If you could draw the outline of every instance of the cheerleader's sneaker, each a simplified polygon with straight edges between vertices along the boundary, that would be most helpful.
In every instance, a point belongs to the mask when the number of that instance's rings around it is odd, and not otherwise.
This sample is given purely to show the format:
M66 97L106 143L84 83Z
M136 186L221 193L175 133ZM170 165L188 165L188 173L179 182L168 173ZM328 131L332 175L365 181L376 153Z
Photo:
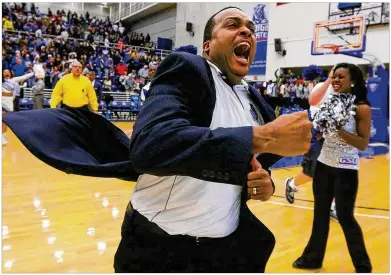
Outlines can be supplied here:
M290 182L294 179L292 178L287 178L285 181L285 187L286 185L285 192L285 197L289 203L293 204L294 202L294 193L298 191L298 189L297 188L293 188L290 186Z
M338 219L337 213L335 209L330 209L330 216L331 220L336 221L334 222L339 222Z

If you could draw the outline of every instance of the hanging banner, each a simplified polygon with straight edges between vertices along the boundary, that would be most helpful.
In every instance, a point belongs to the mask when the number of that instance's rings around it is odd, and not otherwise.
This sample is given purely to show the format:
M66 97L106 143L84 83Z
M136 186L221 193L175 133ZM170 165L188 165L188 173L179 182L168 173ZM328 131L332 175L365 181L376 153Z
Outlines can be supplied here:
M257 42L257 48L255 57L248 73L248 75L265 75L266 73L267 44L268 38L268 30L269 26L268 15L268 4L257 4L248 11L249 16L252 20L255 25L255 35Z
M370 77L367 83L368 97L371 107L372 114L371 129L370 143L384 143L389 144L389 134L388 130L389 126L389 84L389 75L387 71L381 66L377 66L377 77Z

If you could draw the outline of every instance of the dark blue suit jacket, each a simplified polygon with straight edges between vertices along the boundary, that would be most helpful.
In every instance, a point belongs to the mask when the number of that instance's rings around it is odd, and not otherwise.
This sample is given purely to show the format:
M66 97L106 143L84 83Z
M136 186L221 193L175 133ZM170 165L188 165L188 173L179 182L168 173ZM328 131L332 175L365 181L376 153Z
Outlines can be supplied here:
M146 173L160 176L177 175L189 176L200 179L238 185L245 185L252 155L252 127L209 129L216 99L214 83L210 68L204 58L186 53L173 53L164 59L158 69L149 91L148 96L135 124L131 140L119 129L100 115L87 111L67 108L57 109L47 109L10 113L3 116L3 120L34 155L51 166L67 173L90 176L125 178L129 180L136 180L139 174ZM250 86L251 97L258 106L266 123L274 119L274 113L257 91ZM258 159L264 168L268 168L282 157L270 154L261 154Z

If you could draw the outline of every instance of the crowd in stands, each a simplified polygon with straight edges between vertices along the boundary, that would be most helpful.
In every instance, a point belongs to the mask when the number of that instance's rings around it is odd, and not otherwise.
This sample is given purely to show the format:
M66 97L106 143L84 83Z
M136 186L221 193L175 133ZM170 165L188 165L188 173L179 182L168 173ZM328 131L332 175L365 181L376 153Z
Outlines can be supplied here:
M69 72L70 67L73 62L78 61L84 66L83 75L93 70L96 75L96 80L100 82L106 91L134 92L139 93L143 86L148 82L161 61L162 55L154 49L150 36L128 31L121 22L117 24L110 21L108 17L104 20L95 17L91 17L87 11L84 16L62 10L55 13L48 9L47 15L43 13L32 3L16 3L8 4L2 3L2 9L3 13L2 68L11 70L14 76L19 76L32 71L34 64L42 64L45 70L45 89L52 89L60 78ZM36 80L32 78L25 82L24 87L32 87Z
M320 81L322 81L322 76L312 81L306 81L299 75L294 74L291 69L285 69L287 70L282 70L282 72L279 76L275 82L271 80L265 85L257 85L257 88L259 91L269 103L277 113L281 108L300 109L305 110L309 108L308 97L315 85Z

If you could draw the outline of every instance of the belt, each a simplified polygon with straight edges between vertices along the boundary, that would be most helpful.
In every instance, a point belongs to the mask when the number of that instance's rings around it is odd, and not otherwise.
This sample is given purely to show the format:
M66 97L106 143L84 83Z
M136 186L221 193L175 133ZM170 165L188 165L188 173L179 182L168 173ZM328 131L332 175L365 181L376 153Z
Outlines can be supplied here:
M230 237L232 234L225 237L218 238L198 237L191 236L187 235L171 235L166 232L162 229L155 223L150 221L136 210L132 206L130 201L126 209L127 215L131 218L132 224L135 223L138 225L146 225L149 231L154 234L165 238L166 239L171 241L186 242L194 243L198 245L206 243L215 243L223 241Z
M2 96L8 97L12 97L14 95L11 93L2 92Z
M84 105L79 107L72 107L62 103L62 106L60 107L64 108L77 109L81 109L89 111L89 109L88 105Z

